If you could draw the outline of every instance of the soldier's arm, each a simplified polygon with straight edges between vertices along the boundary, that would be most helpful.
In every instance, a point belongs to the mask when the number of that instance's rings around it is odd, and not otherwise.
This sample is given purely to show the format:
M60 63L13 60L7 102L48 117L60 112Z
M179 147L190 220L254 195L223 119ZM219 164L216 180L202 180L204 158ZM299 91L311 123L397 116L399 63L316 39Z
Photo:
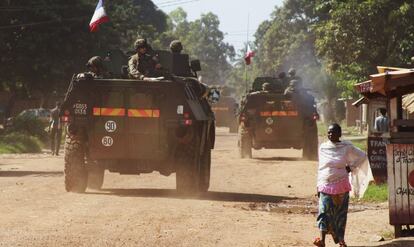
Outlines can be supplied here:
M132 56L128 63L129 74L132 78L136 78L142 80L144 79L144 75L140 72L138 70L138 61L133 57Z

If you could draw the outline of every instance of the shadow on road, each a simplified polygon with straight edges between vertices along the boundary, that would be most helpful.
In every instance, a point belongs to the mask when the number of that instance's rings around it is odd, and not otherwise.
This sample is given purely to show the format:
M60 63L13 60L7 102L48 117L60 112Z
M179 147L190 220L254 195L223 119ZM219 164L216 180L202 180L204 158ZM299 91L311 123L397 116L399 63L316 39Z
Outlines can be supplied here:
M391 242L378 245L374 245L377 247L414 247L414 240L396 240ZM366 246L362 246L348 245L350 247L364 247Z
M262 161L302 161L303 159L299 157L266 157L262 158L258 157L254 157L251 159Z
M187 197L183 196L178 193L173 189L103 189L102 192L104 193L94 192L86 194L107 194L125 197L158 197L173 198L186 199L184 198L203 200L221 201L238 202L271 202L275 203L280 202L284 200L293 200L298 198L292 197L288 197L268 195L256 194L241 193L227 192L215 192L213 191L201 194L195 197Z
M63 172L59 171L17 171L4 171L0 170L0 177L21 177L25 176L44 177L58 177L63 176Z

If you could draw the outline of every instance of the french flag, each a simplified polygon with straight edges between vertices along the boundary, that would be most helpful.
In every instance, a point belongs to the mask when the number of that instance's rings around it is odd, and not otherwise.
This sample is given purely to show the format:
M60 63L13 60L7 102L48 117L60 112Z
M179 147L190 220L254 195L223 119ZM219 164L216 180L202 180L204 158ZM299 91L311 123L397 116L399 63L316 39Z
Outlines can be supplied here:
M95 32L99 30L99 25L101 24L109 21L109 18L106 13L103 4L104 6L104 2L103 0L99 0L99 1L96 8L92 18L89 25L90 27L90 32Z
M246 65L250 65L253 57L255 56L255 52L251 50L249 45L247 45L247 51L244 57L244 58Z

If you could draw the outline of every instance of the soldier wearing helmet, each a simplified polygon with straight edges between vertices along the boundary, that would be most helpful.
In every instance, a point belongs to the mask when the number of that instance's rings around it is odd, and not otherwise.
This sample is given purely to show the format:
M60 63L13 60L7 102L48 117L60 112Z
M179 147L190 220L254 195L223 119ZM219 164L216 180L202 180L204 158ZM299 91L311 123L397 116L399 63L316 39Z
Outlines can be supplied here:
M129 76L132 78L143 80L153 80L152 76L155 77L157 72L161 67L156 57L152 56L148 53L150 48L145 39L137 39L134 44L134 49L135 47L136 54L130 57L128 64Z
M293 80L302 81L302 78L296 75L296 70L294 68L290 68L288 71L288 81L291 82Z
M173 54L180 54L183 49L182 43L178 40L173 40L170 44L170 49Z
M90 58L86 64L88 71L77 75L77 78L94 78L99 79L108 78L109 76L105 68L102 57L98 56L94 56Z

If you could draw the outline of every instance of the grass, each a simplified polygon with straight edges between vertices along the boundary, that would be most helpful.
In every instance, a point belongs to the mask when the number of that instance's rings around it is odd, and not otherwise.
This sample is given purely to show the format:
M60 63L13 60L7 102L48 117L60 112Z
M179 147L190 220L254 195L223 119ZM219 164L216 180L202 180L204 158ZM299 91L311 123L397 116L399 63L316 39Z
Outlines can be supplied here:
M354 145L360 149L366 152L367 152L367 140L365 139L363 140L353 140L352 143Z
M43 145L39 138L32 136L26 135L19 133L14 132L4 135L0 136L0 154L9 153L37 153L41 152L42 145Z
M388 200L388 185L386 184L382 184L378 185L374 184L370 184L361 201L366 202L378 203L385 202Z

